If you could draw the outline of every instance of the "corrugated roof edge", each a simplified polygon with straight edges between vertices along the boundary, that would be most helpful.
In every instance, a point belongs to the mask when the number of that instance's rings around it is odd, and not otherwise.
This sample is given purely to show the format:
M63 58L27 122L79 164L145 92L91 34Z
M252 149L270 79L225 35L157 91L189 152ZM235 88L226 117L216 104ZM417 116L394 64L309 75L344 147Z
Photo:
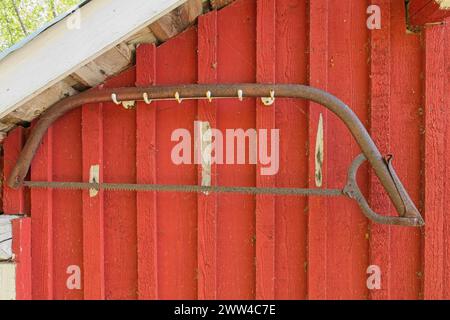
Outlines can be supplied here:
M45 24L34 32L23 39L9 48L0 53L0 61L12 53L21 48L40 34L44 32L68 16L72 14L82 7L93 0L84 0L79 4L73 7L67 11L49 22Z

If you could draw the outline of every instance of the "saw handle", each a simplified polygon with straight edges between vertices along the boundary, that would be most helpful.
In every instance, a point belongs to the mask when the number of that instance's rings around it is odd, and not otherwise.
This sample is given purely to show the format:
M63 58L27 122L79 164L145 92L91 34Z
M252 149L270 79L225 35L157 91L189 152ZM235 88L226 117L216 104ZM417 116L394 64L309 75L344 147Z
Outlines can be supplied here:
M405 207L405 212L399 212L399 216L387 216L376 213L370 206L361 191L357 183L357 172L360 166L367 160L363 153L361 154L353 160L348 172L347 183L343 191L347 196L355 200L366 217L374 222L381 224L409 226L419 227L424 225L424 221L418 212L405 190L394 170L392 166L392 156L387 157L386 164L392 175L393 180L402 199Z

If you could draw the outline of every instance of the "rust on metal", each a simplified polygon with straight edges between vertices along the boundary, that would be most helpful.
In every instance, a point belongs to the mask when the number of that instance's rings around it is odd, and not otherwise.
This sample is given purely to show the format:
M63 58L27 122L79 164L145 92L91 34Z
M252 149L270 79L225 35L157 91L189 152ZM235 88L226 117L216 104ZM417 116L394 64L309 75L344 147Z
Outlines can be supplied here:
M380 223L413 226L423 226L424 222L418 210L412 201L397 175L391 163L391 158L384 159L364 126L356 115L346 104L336 97L324 91L309 86L289 84L220 84L198 85L191 84L187 85L167 86L155 86L144 88L133 87L97 90L90 90L75 96L69 97L55 104L44 112L37 122L20 154L19 158L8 179L8 185L13 188L22 186L35 153L47 129L58 119L66 113L84 104L104 102L139 101L176 100L180 102L187 99L248 98L267 97L274 98L297 98L309 100L322 105L328 109L344 122L360 147L364 157L358 157L349 170L349 181L344 190L347 195L355 199L368 218ZM365 158L367 159L397 210L399 217L388 217L382 216L372 211L356 184L356 174L357 168Z

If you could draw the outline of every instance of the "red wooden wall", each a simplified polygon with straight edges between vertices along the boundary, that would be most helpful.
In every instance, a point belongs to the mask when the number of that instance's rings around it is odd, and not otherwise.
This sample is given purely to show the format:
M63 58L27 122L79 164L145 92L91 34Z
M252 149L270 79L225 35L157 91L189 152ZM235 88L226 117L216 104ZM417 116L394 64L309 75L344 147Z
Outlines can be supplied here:
M317 198L223 194L146 193L105 191L91 198L87 191L39 190L4 190L4 213L31 213L31 295L35 299L393 299L450 298L449 243L448 239L450 199L448 193L449 117L450 51L450 26L435 26L417 34L406 33L404 1L266 0L240 0L217 12L213 11L199 18L198 25L158 47L142 44L137 51L136 66L106 83L104 87L145 86L154 84L264 82L309 84L329 91L350 105L370 131L382 152L395 154L394 165L413 199L425 216L426 227L422 229L376 225L365 219L355 203L345 198ZM280 170L276 176L260 176L258 167L250 165L213 165L212 184L231 186L315 187L315 146L319 117L324 120L325 152L323 167L323 187L341 188L350 162L360 151L343 124L322 107L302 100L277 99L273 108L262 107L259 101L232 99L215 101L158 102L148 106L140 102L135 110L126 110L111 103L87 105L64 116L48 132L32 164L31 180L88 181L90 165L100 164L101 180L108 182L179 184L198 184L201 169L194 165L174 165L170 158L173 143L170 138L173 129L188 128L192 133L194 120L210 121L211 126L222 130L237 128L280 128ZM360 175L360 182L376 210L393 213L393 209L376 180L366 168ZM16 129L4 143L6 177L15 160L26 132ZM367 8L371 4L379 4L382 14L382 29L371 31L366 28ZM69 290L66 285L70 265L80 266L83 283L81 290ZM368 265L381 267L381 290L369 290L366 285Z

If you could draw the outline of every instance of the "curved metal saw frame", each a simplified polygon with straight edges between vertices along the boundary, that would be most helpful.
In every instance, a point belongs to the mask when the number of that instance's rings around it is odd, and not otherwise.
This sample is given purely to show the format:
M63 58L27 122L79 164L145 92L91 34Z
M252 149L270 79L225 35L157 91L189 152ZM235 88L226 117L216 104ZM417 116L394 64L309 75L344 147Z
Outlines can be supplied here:
M423 226L424 222L420 214L397 175L392 165L392 156L383 157L364 126L354 112L343 102L329 93L309 86L290 84L211 84L205 85L190 84L170 86L134 87L96 90L90 90L75 96L69 97L55 104L43 113L33 129L7 181L8 185L13 188L17 188L23 185L32 160L41 141L47 130L55 121L68 112L86 103L113 102L128 109L133 107L136 101L143 101L150 105L152 101L165 100L174 100L180 103L187 99L205 99L209 100L223 98L260 98L265 106L271 107L276 98L297 98L309 100L324 106L342 120L349 130L360 147L363 154L356 158L349 170L347 184L342 192L349 197L356 200L364 214L370 219L377 223L409 226ZM384 216L373 211L357 185L356 178L357 169L365 159L369 162L380 182L389 196L399 216ZM48 182L47 187L56 187L54 183ZM33 187L31 182L27 182L26 186ZM258 193L256 189L249 193Z

